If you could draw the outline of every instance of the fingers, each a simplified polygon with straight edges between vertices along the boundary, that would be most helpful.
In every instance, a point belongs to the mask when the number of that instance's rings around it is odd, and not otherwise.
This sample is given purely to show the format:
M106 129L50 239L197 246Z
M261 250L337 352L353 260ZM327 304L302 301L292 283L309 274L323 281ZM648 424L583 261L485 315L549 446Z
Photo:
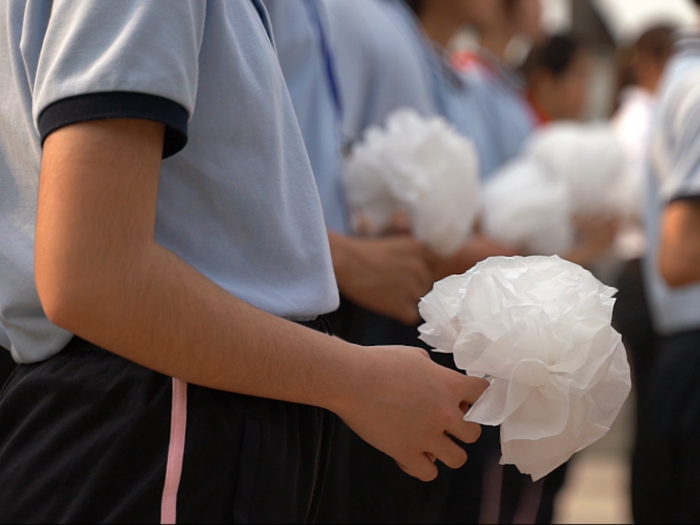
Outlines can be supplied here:
M449 437L447 435L443 435L433 451L435 457L448 467L454 469L458 469L464 466L467 461L467 453Z
M451 425L448 429L449 434L456 439L464 443L471 444L477 442L481 435L481 426L477 424L461 420Z
M435 480L438 475L438 470L435 464L424 454L420 454L411 460L410 463L404 463L397 461L397 463L402 470L409 475L424 482L430 482Z
M455 373L459 376L459 381L457 386L462 402L466 402L469 405L473 405L481 396L490 385L490 384L487 380L463 375Z

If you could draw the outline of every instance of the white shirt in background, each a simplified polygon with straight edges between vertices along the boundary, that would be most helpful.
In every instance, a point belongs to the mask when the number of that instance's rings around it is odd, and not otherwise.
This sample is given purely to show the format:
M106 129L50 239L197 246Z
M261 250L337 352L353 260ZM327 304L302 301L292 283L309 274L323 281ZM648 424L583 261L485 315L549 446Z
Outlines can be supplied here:
M621 230L615 246L616 255L623 260L633 260L643 256L647 247L647 243L642 220L644 196L648 166L648 150L657 103L656 95L644 89L636 86L623 90L620 108L612 120L613 127L624 149L627 160L627 171L630 215Z

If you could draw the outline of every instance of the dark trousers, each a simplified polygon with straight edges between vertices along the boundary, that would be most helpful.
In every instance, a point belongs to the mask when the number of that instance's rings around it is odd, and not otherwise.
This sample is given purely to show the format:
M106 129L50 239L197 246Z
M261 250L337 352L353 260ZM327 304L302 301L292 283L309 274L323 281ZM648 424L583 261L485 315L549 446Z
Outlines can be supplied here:
M132 363L75 337L64 351L52 359L36 365L18 367L0 394L0 523L160 523L167 493L181 523L301 523L314 521L325 474L334 417L321 409L239 395L188 385L180 397L172 379ZM180 448L173 439L177 399L186 399L186 431ZM165 478L181 468L180 482L168 485Z
M620 275L616 284L619 291L614 312L613 322L614 326L621 334L632 365L633 379L638 402L640 396L646 390L654 365L658 343L658 337L653 327L646 291L641 260L635 260L629 262L624 268Z
M671 337L661 338L657 357L649 379L648 388L642 393L637 441L633 461L632 490L635 523L700 523L700 445L700 330Z
M463 445L469 456L468 464L460 470L452 470L438 463L440 473L436 481L429 483L420 482L401 471L393 460L365 443L347 427L343 425L335 436L329 469L328 482L324 490L319 521L329 523L478 523L482 480L483 442L472 445ZM406 326L343 301L341 308L333 317L333 330L335 334L353 343L367 345L403 345L427 347L419 340L417 326ZM455 369L451 355L433 354L433 358L442 365Z
M16 363L12 359L10 352L0 347L0 389L2 386L9 377L16 367Z

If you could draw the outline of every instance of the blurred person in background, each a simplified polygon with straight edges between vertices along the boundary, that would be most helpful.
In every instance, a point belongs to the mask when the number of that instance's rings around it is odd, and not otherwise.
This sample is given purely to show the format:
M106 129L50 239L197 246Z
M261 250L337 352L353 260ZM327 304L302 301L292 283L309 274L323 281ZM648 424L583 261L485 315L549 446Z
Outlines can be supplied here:
M475 28L478 35L479 47L475 50L458 51L452 57L453 64L457 70L480 80L486 88L488 103L482 104L491 126L494 139L491 145L495 150L496 162L490 162L486 158L483 172L484 177L489 177L498 167L519 154L523 146L537 124L537 118L528 103L525 95L526 87L523 77L517 72L516 67L509 55L509 51L517 41L525 41L531 44L537 44L543 40L544 34L541 25L541 0L498 0L495 5L496 16L483 18Z
M545 42L534 46L521 69L527 84L527 98L540 126L553 121L564 120L582 120L584 113L588 106L589 88L594 66L593 58L588 48L570 34L550 36Z
M700 257L700 89L700 27L686 32L677 45L677 52L669 63L661 85L657 112L649 149L649 196L646 221L649 249L644 268L655 329L659 335L658 353L653 365L646 390L642 392L640 423L633 463L633 506L635 521L639 523L699 523L700 507L697 500L700 489L700 449L697 444L700 427Z
M417 305L421 297L427 293L432 285L432 277L421 245L408 235L394 235L377 238L350 236L349 220L342 180L343 116L345 112L334 55L329 38L329 30L324 4L319 0L263 0L271 19L280 62L309 156L320 195L329 237L334 268L340 291L345 298L372 311L407 324L417 323L419 319Z
M621 92L620 105L612 121L613 127L625 151L627 163L627 176L630 181L630 212L623 225L616 242L616 254L624 263L615 286L619 289L615 310L614 324L622 336L632 362L638 406L647 385L655 357L657 344L657 335L654 329L642 269L642 262L647 246L643 223L644 207L644 188L647 180L648 164L648 146L652 132L659 85L668 61L674 52L675 32L672 26L660 25L647 29L631 48L630 72L632 82Z

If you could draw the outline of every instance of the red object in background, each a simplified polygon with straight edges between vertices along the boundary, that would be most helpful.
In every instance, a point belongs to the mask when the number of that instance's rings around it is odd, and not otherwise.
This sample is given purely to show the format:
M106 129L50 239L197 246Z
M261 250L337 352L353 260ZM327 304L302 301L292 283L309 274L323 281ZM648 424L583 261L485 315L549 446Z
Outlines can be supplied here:
M483 61L478 54L471 51L458 51L451 56L451 65L459 72L467 72L479 65L483 65Z

